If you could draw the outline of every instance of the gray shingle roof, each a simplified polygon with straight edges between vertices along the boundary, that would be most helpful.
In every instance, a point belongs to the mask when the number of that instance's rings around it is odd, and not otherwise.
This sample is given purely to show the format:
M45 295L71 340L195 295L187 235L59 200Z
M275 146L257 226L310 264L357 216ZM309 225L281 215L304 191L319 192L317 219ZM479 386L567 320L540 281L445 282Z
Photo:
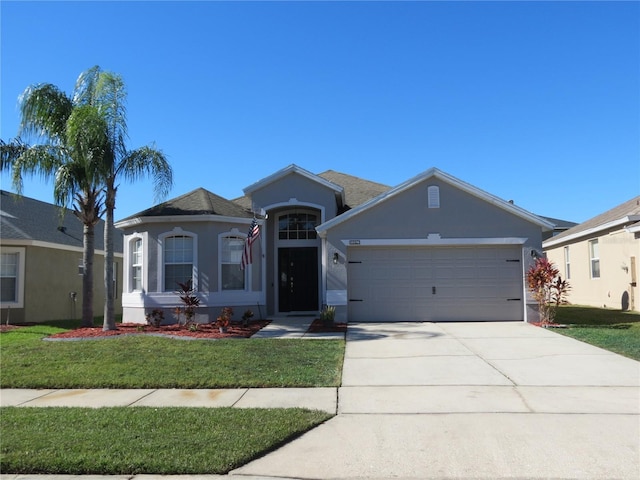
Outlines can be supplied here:
M556 242L566 237L573 236L582 232L586 232L611 223L621 221L627 217L640 215L640 196L637 196L607 211L569 229L553 237L550 241ZM637 219L630 222L635 223Z
M199 188L190 192L152 207L121 220L118 222L138 217L176 216L181 215L216 215L234 217L249 218L253 215L245 208L238 204L223 198L203 188Z
M2 190L0 190L0 238L4 241L17 240L38 241L83 248L83 224L70 209L62 209L58 206ZM104 221L100 220L95 227L95 250L104 250ZM120 254L123 250L122 232L117 228L114 237L114 251Z

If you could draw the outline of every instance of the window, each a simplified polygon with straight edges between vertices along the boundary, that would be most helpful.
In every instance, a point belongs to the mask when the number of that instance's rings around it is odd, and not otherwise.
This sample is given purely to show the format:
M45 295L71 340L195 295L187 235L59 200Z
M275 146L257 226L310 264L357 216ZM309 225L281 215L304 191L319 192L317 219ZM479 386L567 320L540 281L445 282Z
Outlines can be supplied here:
M17 252L15 253L1 253L0 270L0 300L3 304L8 303L16 303L18 300L18 265L19 257Z
M311 240L317 238L317 233L315 229L317 225L317 215L306 213L290 213L279 216L279 240Z
M565 270L565 279L568 280L571 278L570 275L570 257L569 246L565 246L564 249Z
M142 238L136 238L131 243L131 291L142 291L143 287L142 279L143 261ZM115 268L114 273L115 275Z
M193 238L189 236L179 235L174 236L169 236L164 239L164 291L175 291L178 287L178 283L183 283L193 279L193 274L194 266L193 261L194 257Z
M428 208L440 208L440 202L439 187L437 186L429 186L427 190L428 196Z
M598 239L589 241L590 266L591 274L591 278L600 278L600 271L599 252Z
M9 307L12 308L24 308L24 302L25 263L25 249L22 247L2 247L0 250L0 302L3 308Z
M241 260L244 248L245 240L243 237L228 236L230 237L222 237L221 256L221 290L245 290L245 271L241 270Z

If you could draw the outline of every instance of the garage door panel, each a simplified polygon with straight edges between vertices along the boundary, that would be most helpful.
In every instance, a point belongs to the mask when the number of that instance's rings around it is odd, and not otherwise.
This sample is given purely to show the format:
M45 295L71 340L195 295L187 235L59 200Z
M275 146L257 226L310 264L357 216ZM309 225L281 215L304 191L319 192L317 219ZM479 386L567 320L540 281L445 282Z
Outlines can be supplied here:
M348 283L350 300L348 309L350 321L456 321L523 320L523 274L520 260L521 246L475 247L358 247L349 249Z

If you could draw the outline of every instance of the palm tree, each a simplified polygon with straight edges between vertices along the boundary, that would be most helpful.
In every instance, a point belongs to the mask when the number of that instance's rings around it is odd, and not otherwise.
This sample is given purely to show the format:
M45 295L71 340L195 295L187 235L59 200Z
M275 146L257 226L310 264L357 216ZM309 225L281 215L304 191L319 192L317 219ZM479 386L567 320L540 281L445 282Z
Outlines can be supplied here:
M119 179L133 182L145 176L149 176L153 179L155 200L163 199L169 192L172 185L172 170L164 154L152 146L146 146L133 150L127 150L126 143L128 133L125 104L127 94L123 80L119 75L103 71L97 66L86 71L81 77L86 88L79 92L79 100L96 106L106 123L109 143L108 155L104 156L105 216L104 243L106 252L104 274L105 302L103 330L115 330L113 278L113 263L114 211L116 207L116 197Z
M54 180L54 202L61 206L73 205L74 213L84 225L83 248L82 326L93 326L93 278L94 228L102 213L103 188L102 184L104 157L111 155L105 120L94 106L76 101L75 95L72 99L51 83L27 87L20 98L21 121L18 136L14 141L0 143L0 167L4 170L11 169L13 185L20 195L23 189L23 179L25 175L39 175L46 180ZM31 146L19 140L22 134L37 136L43 142ZM76 84L76 92L81 91L83 86L79 80Z

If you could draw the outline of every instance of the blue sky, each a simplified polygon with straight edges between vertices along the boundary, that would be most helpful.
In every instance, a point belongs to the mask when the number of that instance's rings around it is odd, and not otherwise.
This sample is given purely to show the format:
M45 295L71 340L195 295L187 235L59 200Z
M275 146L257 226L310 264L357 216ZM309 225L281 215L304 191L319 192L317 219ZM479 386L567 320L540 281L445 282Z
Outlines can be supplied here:
M28 85L45 81L70 92L79 73L94 65L121 74L128 88L129 147L136 148L153 142L170 158L176 181L169 198L203 187L229 199L241 196L243 188L292 163L315 173L331 169L394 186L433 166L537 214L581 222L640 193L640 2L23 2L1 1L1 139L15 137L19 120L16 98ZM120 186L116 214L118 220L154 204L150 181ZM52 187L33 180L25 184L24 195L52 202ZM3 174L1 188L11 190L10 178Z

